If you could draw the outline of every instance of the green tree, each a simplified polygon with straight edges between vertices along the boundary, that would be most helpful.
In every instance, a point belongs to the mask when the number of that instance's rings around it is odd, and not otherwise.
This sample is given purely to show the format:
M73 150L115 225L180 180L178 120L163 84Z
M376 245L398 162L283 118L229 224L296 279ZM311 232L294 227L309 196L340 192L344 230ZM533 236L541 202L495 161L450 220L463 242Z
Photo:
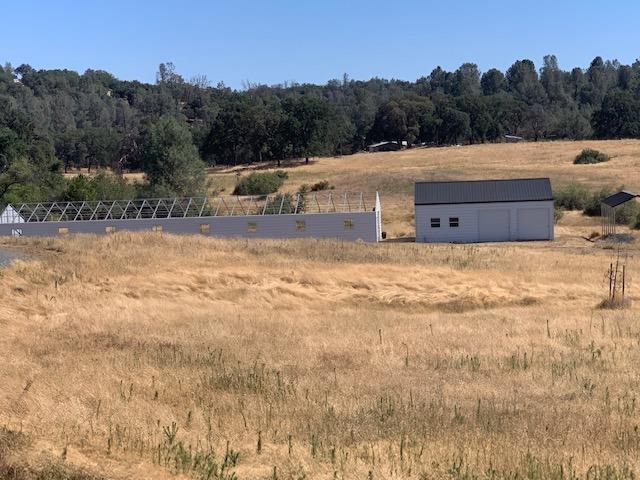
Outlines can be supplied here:
M540 82L544 88L548 99L552 102L566 104L570 102L571 98L565 90L565 75L560 69L555 55L545 55L543 61L543 66L540 75Z
M531 105L538 103L545 103L546 97L544 87L540 84L534 63L530 60L526 59L517 61L507 70L506 78L509 89L517 98Z
M493 68L483 74L481 78L481 88L483 95L493 95L497 93L506 89L506 80L504 74L498 70Z
M545 133L549 124L549 116L542 105L536 104L529 107L526 111L524 119L528 134L537 142Z
M476 95L480 93L480 73L476 64L472 63L464 63L454 72L452 80L451 93L456 96L469 95Z
M143 137L144 148L143 161L143 168L149 188L149 194L157 196L190 196L203 194L205 189L205 174L204 165L193 142L191 134L186 126L172 117L162 117L147 127Z
M627 91L618 91L606 95L603 101L601 109L595 112L592 119L594 132L597 137L604 138L617 138L640 137L640 101Z
M324 141L329 130L329 123L332 118L330 105L323 99L303 95L297 98L286 100L283 104L283 110L286 117L285 124L285 129L294 154L304 157L307 164L310 156L327 153L327 146Z
M371 136L372 140L393 140L402 143L405 139L408 133L407 120L407 115L396 101L390 101L380 107L377 113L371 132Z
M467 139L470 134L470 118L467 113L451 108L446 108L441 115L442 121L439 136L440 140L447 144L457 144L462 141Z

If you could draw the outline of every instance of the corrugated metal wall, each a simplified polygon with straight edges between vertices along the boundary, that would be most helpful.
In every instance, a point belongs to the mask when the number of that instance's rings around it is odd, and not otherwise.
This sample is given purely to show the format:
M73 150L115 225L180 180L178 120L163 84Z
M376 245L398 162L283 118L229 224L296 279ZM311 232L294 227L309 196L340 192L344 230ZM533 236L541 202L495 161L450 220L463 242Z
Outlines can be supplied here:
M0 236L56 236L70 234L104 234L114 231L124 230L129 231L158 230L174 234L201 234L210 236L258 238L301 238L305 237L324 238L337 238L347 240L362 240L366 242L376 242L380 239L379 228L379 211L372 212L263 215L205 217L152 219L144 219L62 222L31 222L15 224L0 224Z
M544 238L551 240L554 238L554 209L552 201L535 201L531 202L509 202L442 205L415 205L416 242L448 242L471 243L480 241L479 232L479 212L490 210L504 210L508 211L509 235L508 241L528 240L532 238L523 238L520 232L526 230L518 227L519 210L526 209L544 209L547 213L546 223L535 239ZM431 218L440 218L440 228L431 228ZM450 227L449 218L458 218L458 227ZM483 230L491 230L491 225L483 225ZM526 235L530 235L531 229L529 228ZM497 224L496 230L500 228Z

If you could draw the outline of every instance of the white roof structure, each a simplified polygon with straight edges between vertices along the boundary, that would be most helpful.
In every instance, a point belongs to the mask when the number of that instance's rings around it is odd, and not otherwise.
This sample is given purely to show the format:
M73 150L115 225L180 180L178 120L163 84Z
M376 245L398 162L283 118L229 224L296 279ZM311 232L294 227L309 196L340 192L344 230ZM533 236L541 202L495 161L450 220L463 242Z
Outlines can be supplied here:
M48 202L8 205L0 218L0 223L27 223L36 222L117 220L134 219L154 219L262 215L365 212L378 208L378 193L361 193L325 191L293 194L282 193L256 196L225 196L98 201L56 202Z
M12 205L8 205L0 214L0 224L19 223L24 223L25 220Z

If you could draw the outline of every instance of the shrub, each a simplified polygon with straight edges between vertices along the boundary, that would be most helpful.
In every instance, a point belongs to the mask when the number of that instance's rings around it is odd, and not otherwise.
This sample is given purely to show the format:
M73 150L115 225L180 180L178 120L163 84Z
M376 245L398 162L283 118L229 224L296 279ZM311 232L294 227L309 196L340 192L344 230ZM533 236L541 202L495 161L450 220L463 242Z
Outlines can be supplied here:
M591 194L587 199L584 206L584 214L588 216L599 216L601 213L601 209L600 205L602 200L612 194L611 188L607 187L603 187L602 189Z
M587 148L582 150L582 152L575 157L573 164L594 164L604 162L610 160L610 156L597 150Z
M296 199L291 193L286 193L282 194L278 194L268 199L266 205L257 213L266 215L275 214L290 214L294 213L296 206Z
M554 193L554 203L557 208L562 208L566 210L581 210L584 208L588 198L588 192L584 187L578 184L568 184L565 188Z
M136 197L136 185L129 183L122 177L113 175L105 171L99 171L92 179L97 200L128 200Z
M100 171L95 176L91 178L81 174L68 181L66 190L63 195L63 199L69 201L119 200L136 198L136 189L135 185L129 184L123 178L112 175L104 171Z
M306 197L309 191L309 186L305 184L301 185L297 192L298 196L298 212L303 214L306 210L307 203L307 199Z
M564 210L560 209L562 208L555 207L554 210L554 221L556 224L561 220L564 215Z
M84 175L81 174L68 181L68 185L62 199L69 201L91 201L96 200L97 196L96 197L95 186L91 179Z
M260 173L254 172L245 177L241 178L236 185L233 194L236 195L264 195L277 192L287 177L286 172L278 171L276 172L270 172Z
M330 185L329 181L325 180L322 180L310 186L311 191L321 191L325 190L334 189L334 187Z
M640 213L640 207L637 202L632 200L622 205L616 209L616 224L622 224L632 226L636 224L638 217Z

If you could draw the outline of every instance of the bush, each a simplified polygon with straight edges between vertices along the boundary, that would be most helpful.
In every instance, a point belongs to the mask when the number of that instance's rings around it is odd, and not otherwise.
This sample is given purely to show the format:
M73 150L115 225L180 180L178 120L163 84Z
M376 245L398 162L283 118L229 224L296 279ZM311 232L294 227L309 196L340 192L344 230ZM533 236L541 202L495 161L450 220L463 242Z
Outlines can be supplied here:
M63 195L63 199L69 201L84 201L132 199L136 197L136 189L135 185L129 184L123 178L112 175L104 171L100 171L95 176L91 178L81 174L68 181L66 190Z
M564 210L560 209L562 208L555 207L554 210L554 221L556 224L561 220L564 215Z
M591 194L587 199L583 208L584 212L583 213L588 216L597 216L601 215L601 201L605 198L609 196L614 192L608 187L603 187L602 189Z
M325 190L334 189L334 187L330 185L329 181L325 180L322 180L310 186L311 191L321 191Z
M254 172L245 177L241 178L236 185L233 194L236 195L264 195L277 192L288 175L282 171L277 171L275 172L270 172L260 173Z
M622 205L616 209L616 224L627 225L634 228L638 221L638 215L640 215L640 206L637 202L632 200Z
M91 179L84 175L81 174L69 180L65 193L64 191L63 199L69 201L92 201L96 200L96 196L95 187Z
M120 176L113 175L105 171L99 171L92 179L97 200L127 200L135 198L137 195L135 184L128 183L125 179Z
M597 150L587 148L582 150L582 152L575 157L573 164L594 164L604 162L610 160L610 156L601 152Z
M291 193L285 193L283 194L278 194L268 199L264 207L258 211L258 214L264 214L268 215L273 214L293 214L296 208L296 199Z
M563 189L555 192L554 193L554 205L558 208L562 208L566 210L580 210L584 209L586 203L589 195L586 189L582 186L578 184L570 184Z

